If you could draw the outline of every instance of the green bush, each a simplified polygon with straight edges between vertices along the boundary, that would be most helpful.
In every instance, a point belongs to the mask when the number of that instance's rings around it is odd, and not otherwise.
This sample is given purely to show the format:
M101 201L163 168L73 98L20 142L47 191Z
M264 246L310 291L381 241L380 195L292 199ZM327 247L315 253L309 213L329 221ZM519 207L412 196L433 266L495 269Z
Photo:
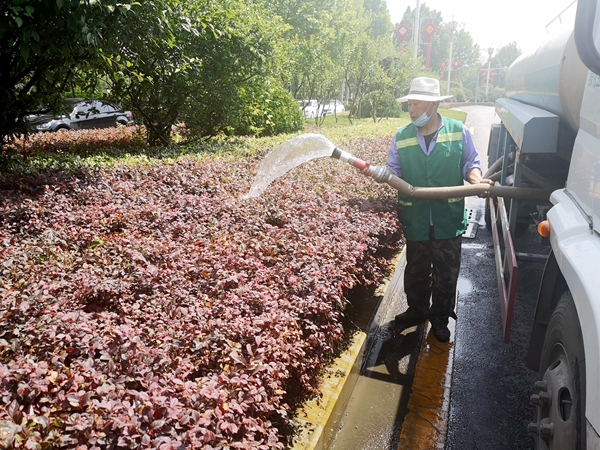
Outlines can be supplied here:
M267 81L262 85L247 86L240 90L240 102L241 110L234 124L233 133L239 135L272 136L277 134L294 132L302 130L304 126L304 118L293 96L277 83Z
M469 99L475 97L472 91L461 84L463 83L455 83L451 85L450 93L453 97L448 101L464 102L469 100Z
M372 92L365 95L361 103L358 118L372 118L373 105L376 105L375 115L377 118L388 117L393 117L397 118L402 116L402 104L396 101L394 97L389 93Z

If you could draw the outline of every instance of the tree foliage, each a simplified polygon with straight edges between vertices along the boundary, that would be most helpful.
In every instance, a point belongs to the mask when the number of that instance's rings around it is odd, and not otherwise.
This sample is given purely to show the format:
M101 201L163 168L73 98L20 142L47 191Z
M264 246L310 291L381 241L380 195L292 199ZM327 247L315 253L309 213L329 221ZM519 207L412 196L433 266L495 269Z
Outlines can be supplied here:
M491 67L496 70L496 74L494 78L494 85L501 88L505 88L505 77L507 68L521 55L522 51L518 47L514 41L497 49L491 61Z
M503 46L496 50L494 55L492 58L492 67L508 67L523 53L515 41Z
M0 5L0 53L0 149L14 133L28 131L23 118L28 112L44 107L55 108L63 92L70 86L76 70L83 62L92 60L98 56L98 50L107 36L111 36L114 32L117 19L130 9L132 3L124 0L5 0Z
M150 144L169 144L172 126L182 121L190 133L200 136L213 136L220 133L233 134L268 134L278 131L295 131L300 127L299 112L288 116L279 112L281 107L287 114L295 102L278 87L269 85L269 58L273 51L276 23L265 20L257 6L236 0L226 2L163 0L139 7L135 23L125 22L120 25L124 32L115 38L117 45L112 48L113 54L105 56L104 71L112 82L112 91L129 100L146 127Z
M159 0L148 2L113 0L7 0L0 7L0 13L5 20L0 26L0 139L3 144L14 134L26 131L25 114L42 106L54 108L67 91L81 96L110 97L135 112L135 118L145 127L149 144L168 144L174 124L184 123L191 133L202 137L223 134L265 135L302 129L303 119L295 99L315 99L321 103L337 98L345 102L351 120L357 115L369 114L374 120L396 109L392 99L404 93L412 77L422 73L445 79L450 47L452 41L452 60L460 61L458 76L451 86L461 98L472 97L475 90L481 49L474 43L463 23L453 33L440 12L421 4L420 21L432 20L439 28L431 44L431 70L422 68L427 46L422 37L417 61L411 58L412 51L401 51L396 35L391 39L393 29L384 0L254 0L250 3L239 0ZM497 53L492 64L506 66L518 51L514 43ZM408 6L403 18L409 22L415 18L415 10Z

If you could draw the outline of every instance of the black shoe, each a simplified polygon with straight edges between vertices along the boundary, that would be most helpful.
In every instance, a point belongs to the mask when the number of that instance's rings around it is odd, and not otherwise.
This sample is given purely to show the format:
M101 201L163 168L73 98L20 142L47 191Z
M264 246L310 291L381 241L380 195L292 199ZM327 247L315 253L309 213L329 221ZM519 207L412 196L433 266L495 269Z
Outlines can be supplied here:
M439 326L432 326L434 337L440 342L444 343L449 342L450 338L450 331L447 326L443 325L445 326L437 325Z
M428 319L428 315L421 313L409 308L408 310L402 313L395 316L395 320L396 324L401 325L407 327L416 325L420 324L424 322Z

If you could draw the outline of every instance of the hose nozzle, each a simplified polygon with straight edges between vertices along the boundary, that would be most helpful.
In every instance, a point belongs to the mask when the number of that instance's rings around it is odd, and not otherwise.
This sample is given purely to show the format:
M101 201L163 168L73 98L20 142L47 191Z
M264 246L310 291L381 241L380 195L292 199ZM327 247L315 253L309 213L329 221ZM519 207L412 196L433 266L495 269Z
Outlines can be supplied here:
M371 175L374 180L379 183L387 183L391 180L392 176L391 171L387 167L383 166L370 166Z
M344 161L353 166L359 169L363 169L369 167L369 163L366 162L358 158L356 158L350 154L336 147L330 157Z

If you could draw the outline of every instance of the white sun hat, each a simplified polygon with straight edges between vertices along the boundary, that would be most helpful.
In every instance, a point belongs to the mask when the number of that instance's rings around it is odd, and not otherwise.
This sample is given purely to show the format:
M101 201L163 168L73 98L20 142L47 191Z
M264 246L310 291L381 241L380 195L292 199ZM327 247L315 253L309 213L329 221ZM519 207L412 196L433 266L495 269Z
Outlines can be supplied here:
M450 95L446 96L440 96L440 87L439 82L437 79L425 77L418 77L412 81L409 94L403 97L397 99L397 101L402 102L410 100L416 100L434 102L444 100L453 96Z

